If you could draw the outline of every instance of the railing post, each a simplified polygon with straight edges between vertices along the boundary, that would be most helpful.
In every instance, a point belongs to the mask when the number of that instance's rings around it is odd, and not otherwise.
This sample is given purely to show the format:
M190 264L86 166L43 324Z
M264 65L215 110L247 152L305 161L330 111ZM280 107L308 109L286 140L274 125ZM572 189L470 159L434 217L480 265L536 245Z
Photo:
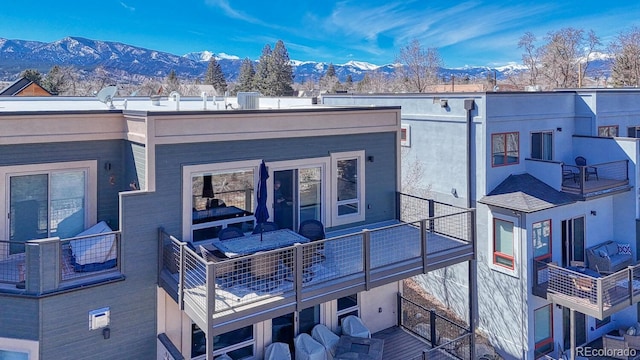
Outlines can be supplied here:
M157 284L160 285L161 281L160 282L161 273L164 267L164 246L165 246L163 237L164 229L163 227L159 227L158 230L158 263ZM120 265L121 261L119 256L118 263L120 267ZM122 271L122 269L119 270Z
M403 298L401 293L399 291L397 294L397 323L398 327L403 328L403 317L402 308L403 303L402 300Z
M296 296L296 307L297 311L302 310L302 289L304 272L303 265L303 251L302 244L296 243L293 248L294 254L293 264L294 272L294 289Z
M185 245L180 243L179 254L179 272L178 295L178 299L180 310L184 310L184 292L185 270L185 253L184 249Z
M434 200L430 199L428 201L428 218L431 219L435 217L435 205ZM434 229L435 225L433 220L430 220L429 223L429 230L430 232L434 232Z
M363 240L363 257L365 277L365 290L371 290L371 252L370 235L370 231L366 229L362 230Z
M426 223L427 221L426 219L422 219L421 221L420 219L420 239L421 249L423 273L424 274L428 273L427 268L428 264L427 259L427 234L426 236L427 227Z
M596 287L597 291L596 296L596 302L598 305L598 311L601 312L603 308L603 295L604 291L603 287L602 278L597 278L596 281Z
M633 289L634 291L633 282L633 266L628 266L627 271L628 269L628 281L629 303L631 305L633 305Z
M211 333L213 332L213 314L215 311L215 268L216 264L211 262L206 262L205 265L206 273L205 282L207 299L206 300L207 307L205 315L207 327L206 332L206 351L207 357L213 359L213 337Z
M584 196L584 192L585 174L585 168L584 166L580 166L580 174L579 172L580 180L579 184L580 188L580 195L583 196Z
M430 310L430 339L432 348L434 348L438 345L436 337L437 337L436 326L436 315L435 310Z
M62 280L62 272L59 260L61 256L61 243L58 237L35 240L30 240L25 243L25 261L26 265L25 282L25 288L27 293L36 294L40 294L58 289L59 285ZM51 262L52 259L56 259L56 261Z

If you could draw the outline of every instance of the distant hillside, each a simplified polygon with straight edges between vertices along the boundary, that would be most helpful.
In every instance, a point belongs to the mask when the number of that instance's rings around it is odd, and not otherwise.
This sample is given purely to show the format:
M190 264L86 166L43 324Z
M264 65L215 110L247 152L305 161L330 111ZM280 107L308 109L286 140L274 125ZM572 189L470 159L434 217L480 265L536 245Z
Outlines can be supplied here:
M78 37L68 37L50 43L22 40L11 40L0 38L0 80L9 81L16 79L20 72L27 68L37 69L44 74L54 65L75 67L82 71L91 71L100 66L118 78L148 77L163 78L173 69L181 79L203 79L209 59L214 55L211 51L194 52L181 56L155 50L138 47L116 42L94 40ZM468 78L473 79L496 75L499 80L504 79L507 75L522 71L522 66L514 65L500 68L470 67L451 69L444 68L440 71L443 76L448 78L452 75L460 79ZM333 64L338 78L343 82L349 74L355 82L360 81L366 73L375 72L390 74L394 72L394 66L389 64L380 66L364 62L351 61L345 64ZM324 75L329 65L328 63L309 61L304 62L292 60L294 71L294 82L301 83L310 80L316 81ZM219 52L216 57L228 81L232 82L237 79L242 61L239 57ZM608 61L599 59L590 66L595 69Z

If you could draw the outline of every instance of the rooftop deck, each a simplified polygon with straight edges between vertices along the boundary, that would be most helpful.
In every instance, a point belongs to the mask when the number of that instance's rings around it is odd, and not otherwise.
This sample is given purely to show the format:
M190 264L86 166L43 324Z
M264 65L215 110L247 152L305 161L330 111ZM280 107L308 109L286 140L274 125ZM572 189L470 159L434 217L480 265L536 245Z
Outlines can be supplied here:
M282 312L305 308L355 292L366 290L446 266L472 259L474 255L473 231L469 228L473 221L473 211L450 207L448 214L417 221L405 222L399 221L371 224L328 234L334 236L324 240L291 246L218 262L208 262L184 243L161 231L159 236L162 262L159 275L160 283L176 300L201 328L218 327L221 332L232 328L230 322L239 320L252 323L273 317L272 311ZM415 216L405 212L404 218Z
M562 165L562 191L578 195L582 197L589 197L601 195L619 191L625 191L629 190L628 160L621 160L612 162L589 165L588 166Z

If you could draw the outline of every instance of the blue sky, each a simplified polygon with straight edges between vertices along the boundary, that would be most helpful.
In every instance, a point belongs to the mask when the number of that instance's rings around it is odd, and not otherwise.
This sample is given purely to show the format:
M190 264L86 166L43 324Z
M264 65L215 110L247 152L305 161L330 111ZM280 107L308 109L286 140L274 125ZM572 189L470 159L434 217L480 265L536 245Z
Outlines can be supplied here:
M283 40L292 59L324 61L340 64L353 60L381 65L393 62L401 47L417 38L424 47L438 47L447 67L474 65L498 66L521 61L522 52L517 46L518 39L528 30L541 39L548 31L571 27L594 30L605 44L621 31L640 25L640 2L635 1L547 0L522 1L492 0L458 1L406 0L336 1L332 0L298 1L215 0L151 1L133 0L63 1L36 0L29 2L4 0L0 12L0 38L53 42L67 36L77 36L100 40L110 40L181 55L189 52L206 50L257 59L266 43L273 45L279 39Z

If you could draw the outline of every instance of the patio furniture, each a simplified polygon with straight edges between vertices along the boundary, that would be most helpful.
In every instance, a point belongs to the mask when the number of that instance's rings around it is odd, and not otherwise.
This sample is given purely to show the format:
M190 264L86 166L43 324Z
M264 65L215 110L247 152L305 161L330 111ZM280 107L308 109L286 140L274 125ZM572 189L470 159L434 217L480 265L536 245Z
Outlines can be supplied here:
M312 338L308 333L302 333L294 338L295 356L295 360L327 360L326 354L324 346Z
M620 351L612 351L610 355L612 357L620 359L628 359L625 355L633 352L629 350L640 350L640 326L637 324L627 329L621 329L612 331L602 337L603 348L608 349L614 349ZM639 334L635 335L637 331Z
M342 319L342 333L349 336L361 338L371 338L371 331L367 328L359 317L352 315L350 315Z
M288 229L282 229L274 231L268 232L261 234L255 234L224 240L218 238L212 241L212 245L216 247L228 257L232 258L244 255L253 254L260 251L272 250L293 245L296 243L308 243L308 239Z
M312 246L306 246L303 250L303 268L305 272L305 280L309 281L314 274L313 273L310 268L315 264L325 260L324 249L324 244L319 244ZM316 241L325 239L325 233L324 226L321 221L311 219L301 222L298 233L312 241Z
M340 337L327 328L324 324L318 324L313 327L311 334L313 338L324 346L327 356L327 360L332 360L336 354L336 351Z
M218 235L218 239L222 240L226 240L245 236L241 229L234 227L227 227L219 231Z
M369 338L362 338L345 335L340 337L336 352L335 360L344 359L373 360L383 360L384 341L383 339Z
M632 255L619 252L619 250L622 246L618 243L610 240L590 248L586 250L589 268L600 273L613 273L625 268L628 266L633 264L633 260Z
M265 351L265 355L264 360L291 360L291 355L288 344L280 342L274 342L266 347Z
M252 233L252 234L256 234L278 230L279 228L277 224L273 222L267 222L263 223L258 223L254 229Z
M579 174L574 172L571 170L562 170L562 179L563 183L566 181L572 181L575 183L577 183Z
M212 262L216 263L215 270L216 279L222 287L229 286L233 283L231 276L232 277L236 269L237 261L232 261L225 258L221 258L215 255L215 251L211 251L211 247L200 245L200 252L202 257L208 262Z
M588 181L591 175L595 175L597 181L598 179L599 181L597 168L592 166L587 166L587 162L585 158L581 156L577 156L575 160L576 165L580 167L584 167L585 175L585 180Z

